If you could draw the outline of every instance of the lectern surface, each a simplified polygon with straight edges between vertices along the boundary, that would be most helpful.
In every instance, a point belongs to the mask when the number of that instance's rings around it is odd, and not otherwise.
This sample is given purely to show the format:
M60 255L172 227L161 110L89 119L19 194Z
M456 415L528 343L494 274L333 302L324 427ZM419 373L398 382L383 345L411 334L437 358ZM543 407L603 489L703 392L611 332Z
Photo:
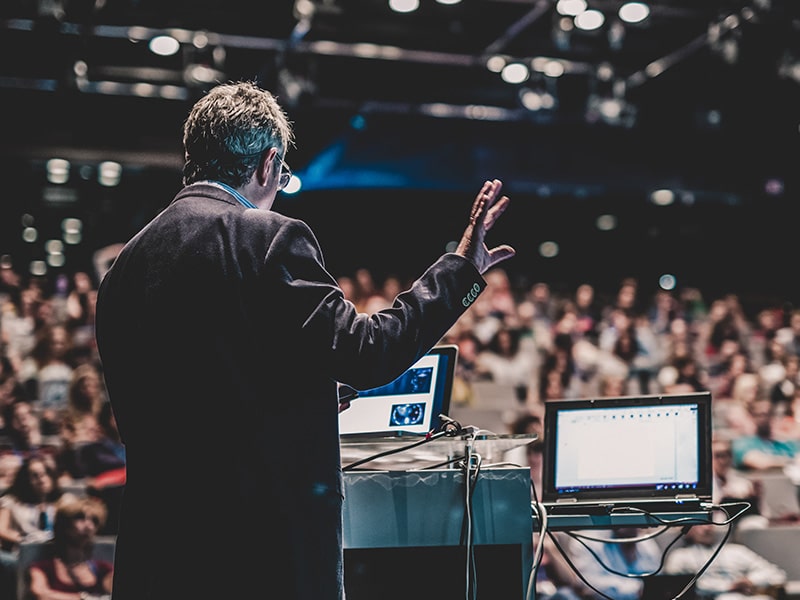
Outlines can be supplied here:
M537 438L536 434L492 435L441 437L422 444L418 438L350 438L341 440L342 466L347 470L350 464L372 457L377 457L364 464L362 469L371 470L402 471L434 468L452 459L464 456L469 443L472 447L472 452L480 455L485 465L495 462L501 462L506 451L525 445Z

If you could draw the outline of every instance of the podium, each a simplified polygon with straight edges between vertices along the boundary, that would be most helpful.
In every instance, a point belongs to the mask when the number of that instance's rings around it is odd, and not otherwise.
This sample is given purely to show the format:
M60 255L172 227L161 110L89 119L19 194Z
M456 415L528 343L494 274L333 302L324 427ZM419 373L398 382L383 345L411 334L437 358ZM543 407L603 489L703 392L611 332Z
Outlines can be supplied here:
M474 487L468 495L463 469L411 467L411 463L424 461L419 454L405 465L405 470L381 469L344 472L343 539L345 551L345 586L348 600L410 598L417 600L464 598L469 572L474 575L477 600L524 599L533 561L530 473L528 467L492 466L486 459L510 447L531 441L528 435L476 441L474 449L483 459ZM424 448L425 458L442 460L464 452L464 440L435 440ZM384 443L369 442L369 450L386 449L406 442L391 440ZM343 444L343 457L353 453L354 449ZM362 445L355 454L363 454L367 449Z

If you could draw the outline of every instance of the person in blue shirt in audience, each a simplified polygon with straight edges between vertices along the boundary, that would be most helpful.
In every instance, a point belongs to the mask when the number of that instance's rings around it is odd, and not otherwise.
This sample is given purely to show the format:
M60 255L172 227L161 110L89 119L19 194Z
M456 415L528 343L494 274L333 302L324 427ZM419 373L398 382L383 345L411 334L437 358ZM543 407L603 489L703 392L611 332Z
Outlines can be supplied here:
M776 436L773 427L776 416L776 408L769 398L760 397L751 403L748 408L749 415L754 425L755 431L753 435L746 435L735 438L732 443L733 458L735 468L745 470L757 470L782 469L794 461L800 448L800 440L794 439L782 439Z

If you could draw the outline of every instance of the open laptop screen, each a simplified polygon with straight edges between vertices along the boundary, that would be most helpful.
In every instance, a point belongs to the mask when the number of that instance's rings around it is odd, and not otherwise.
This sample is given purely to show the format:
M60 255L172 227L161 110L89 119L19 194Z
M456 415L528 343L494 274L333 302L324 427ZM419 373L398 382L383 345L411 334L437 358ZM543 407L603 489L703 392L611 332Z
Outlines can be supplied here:
M543 502L573 501L606 503L615 500L623 501L694 498L710 501L712 478L710 453L711 419L710 392L680 395L637 396L583 400L567 400L549 401L545 404L543 490Z
M457 345L441 345L433 348L400 376L388 384L367 390L359 390L357 398L352 401L349 408L340 413L339 420L341 438L412 435L423 436L440 425L439 415L449 411L457 353Z

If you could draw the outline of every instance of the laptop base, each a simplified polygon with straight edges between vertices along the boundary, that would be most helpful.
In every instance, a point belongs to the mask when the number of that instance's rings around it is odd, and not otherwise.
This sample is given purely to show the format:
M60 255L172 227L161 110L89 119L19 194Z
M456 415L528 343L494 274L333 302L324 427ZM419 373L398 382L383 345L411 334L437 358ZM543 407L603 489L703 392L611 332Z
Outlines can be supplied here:
M691 525L712 522L711 511L699 510L697 511L657 513L646 513L633 512L629 513L610 513L578 514L547 515L547 529L551 531L601 528L606 529L618 527L650 527ZM534 531L538 531L541 527L536 511L533 512Z

